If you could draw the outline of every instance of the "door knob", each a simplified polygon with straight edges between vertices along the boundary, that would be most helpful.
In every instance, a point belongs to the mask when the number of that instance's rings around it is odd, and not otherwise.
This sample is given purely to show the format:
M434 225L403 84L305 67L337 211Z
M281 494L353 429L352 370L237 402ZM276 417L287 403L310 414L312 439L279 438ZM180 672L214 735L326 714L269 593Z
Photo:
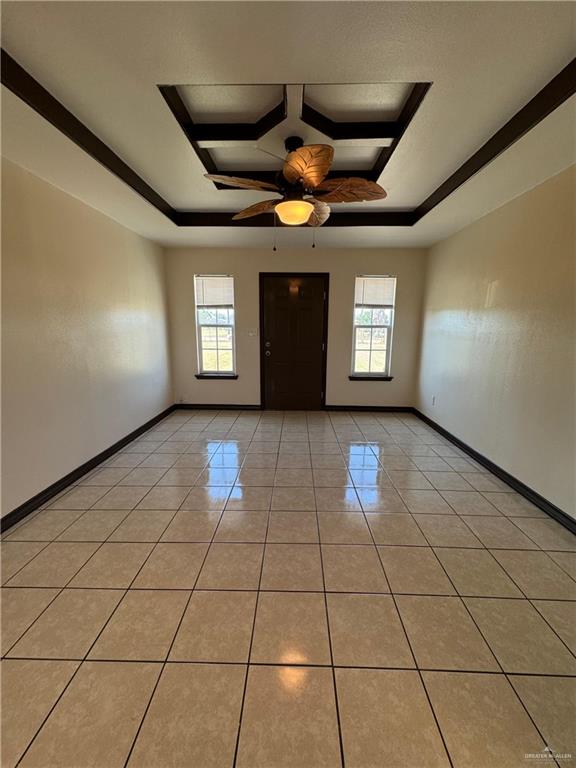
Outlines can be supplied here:
M268 349L265 353L265 354L267 357L271 356L271 353Z

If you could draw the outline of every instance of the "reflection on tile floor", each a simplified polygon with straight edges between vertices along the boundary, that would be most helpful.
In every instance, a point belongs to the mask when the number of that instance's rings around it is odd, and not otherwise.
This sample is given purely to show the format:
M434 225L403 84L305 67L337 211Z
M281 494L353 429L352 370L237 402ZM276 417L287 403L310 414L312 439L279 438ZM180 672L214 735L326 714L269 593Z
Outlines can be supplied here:
M127 766L222 768L318 768L344 765L356 768L509 768L543 761L549 750L576 758L576 538L412 415L377 413L187 411L175 412L4 536L2 543L2 765L70 768Z

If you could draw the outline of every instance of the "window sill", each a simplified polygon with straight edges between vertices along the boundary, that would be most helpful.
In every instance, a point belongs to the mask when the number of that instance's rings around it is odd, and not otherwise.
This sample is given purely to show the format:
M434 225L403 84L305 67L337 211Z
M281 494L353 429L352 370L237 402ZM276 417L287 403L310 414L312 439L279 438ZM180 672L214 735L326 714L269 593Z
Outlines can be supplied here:
M349 380L354 381L391 381L394 377L390 376L374 375L364 375L358 374L360 375L349 375Z
M223 379L224 380L234 380L238 379L238 374L229 373L223 374L201 373L203 374L196 374L195 377L196 379L217 380Z

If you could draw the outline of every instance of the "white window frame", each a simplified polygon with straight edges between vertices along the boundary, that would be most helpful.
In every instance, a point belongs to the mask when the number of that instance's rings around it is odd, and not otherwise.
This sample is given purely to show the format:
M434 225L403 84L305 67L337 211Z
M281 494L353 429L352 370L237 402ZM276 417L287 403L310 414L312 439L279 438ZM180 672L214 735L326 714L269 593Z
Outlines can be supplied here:
M194 281L195 313L198 369L199 375L214 376L236 376L235 322L235 313L234 276L227 274L195 274ZM204 364L204 353L209 350L204 349L202 334L202 328L210 328L215 329L216 342L215 346L217 366L219 365L218 344L218 329L227 329L231 330L232 346L232 369L207 369ZM198 304L198 279L227 278L232 281L232 304ZM232 322L224 323L206 323L201 320L201 311L208 308L218 310L225 309L232 312Z
M397 278L392 275L357 275L354 281L353 328L351 366L351 377L356 378L387 378L391 376L391 369L393 338L395 315L395 301L397 286ZM356 291L357 281L362 278L394 280L394 286L392 303L382 304L360 304L356 302ZM369 367L372 353L372 333L373 329L386 329L386 344L385 367L384 371L356 371L356 353L360 351L369 351ZM356 312L357 308L374 309L384 309L388 311L390 316L390 322L382 324L360 324L356 322ZM357 346L357 333L358 329L371 331L371 344L369 350L362 349Z

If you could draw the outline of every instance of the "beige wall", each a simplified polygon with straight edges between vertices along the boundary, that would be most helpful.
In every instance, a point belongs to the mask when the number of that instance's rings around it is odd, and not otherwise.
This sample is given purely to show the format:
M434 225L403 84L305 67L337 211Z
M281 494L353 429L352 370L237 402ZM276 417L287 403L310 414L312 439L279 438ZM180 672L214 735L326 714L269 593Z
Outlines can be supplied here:
M3 515L162 411L171 402L165 316L165 292L163 262L161 249L11 163L3 162L3 231L2 246L3 330L2 334L3 370L3 473L2 511Z
M166 262L170 316L173 389L176 401L203 404L260 404L259 329L259 272L330 272L329 319L326 402L330 405L413 405L415 394L425 251L414 249L301 250L199 249L173 248L166 251ZM392 382L352 382L348 380L351 359L354 277L360 274L388 274L397 276L397 307L392 355ZM194 307L194 276L198 273L235 275L237 370L239 377L236 381L198 381Z
M511 202L434 247L429 256L419 384L419 408L431 418L568 513L575 515L575 308L575 168L571 168Z
M414 249L265 250L160 248L10 163L3 163L3 515L149 419L172 402L248 404L260 403L258 274L262 271L313 271L330 273L327 404L332 405L418 405L427 415L563 509L574 514L575 419L574 326L574 169L563 173L434 247L430 252ZM358 274L390 274L398 276L397 307L391 382L349 382L354 277ZM236 280L238 381L196 381L197 366L193 289L194 273L232 273ZM172 391L167 340L167 316L171 333ZM421 361L420 340L422 305L424 309Z

